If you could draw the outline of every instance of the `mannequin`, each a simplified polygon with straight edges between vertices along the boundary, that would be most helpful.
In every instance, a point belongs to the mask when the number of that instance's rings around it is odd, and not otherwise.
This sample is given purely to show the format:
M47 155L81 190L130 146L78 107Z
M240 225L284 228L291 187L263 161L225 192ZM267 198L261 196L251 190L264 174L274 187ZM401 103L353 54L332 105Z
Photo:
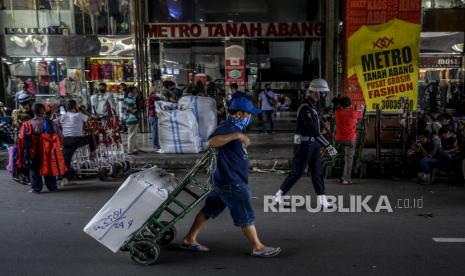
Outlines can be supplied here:
M92 34L96 34L98 31L97 20L97 16L98 16L100 12L99 11L102 5L103 1L104 0L74 0L74 5L78 6L81 10L84 13L88 14L90 17L92 32Z

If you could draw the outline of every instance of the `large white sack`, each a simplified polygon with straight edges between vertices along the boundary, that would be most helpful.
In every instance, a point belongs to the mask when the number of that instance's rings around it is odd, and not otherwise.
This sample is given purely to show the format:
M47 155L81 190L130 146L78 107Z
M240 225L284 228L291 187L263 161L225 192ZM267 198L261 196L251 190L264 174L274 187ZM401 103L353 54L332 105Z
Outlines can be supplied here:
M158 118L158 129L160 149L160 153L199 153L201 150L201 140L198 131L198 124L192 109L192 104L179 104L161 101L156 101L155 105Z
M179 105L188 104L192 105L192 111L193 111L199 126L198 130L201 140L203 150L207 149L208 145L208 138L213 132L217 126L217 118L216 101L212 98L208 97L196 96L183 96L179 101Z
M152 168L130 175L113 196L90 221L84 228L84 231L112 251L116 253L121 247L131 236L134 232L138 230L167 198L176 186L176 182L174 178L165 171L159 168Z

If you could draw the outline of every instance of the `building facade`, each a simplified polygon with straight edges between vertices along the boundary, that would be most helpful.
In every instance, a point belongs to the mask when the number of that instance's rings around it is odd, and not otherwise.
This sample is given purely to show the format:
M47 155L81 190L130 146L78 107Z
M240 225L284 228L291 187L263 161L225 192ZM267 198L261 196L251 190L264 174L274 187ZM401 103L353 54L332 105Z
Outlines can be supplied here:
M88 100L98 82L106 82L109 90L118 93L120 82L126 82L130 85L134 84L134 47L130 31L131 21L129 0L82 0L78 1L68 0L53 1L45 0L1 0L0 5L0 54L2 62L0 78L2 88L0 98L10 106L14 106L14 94L24 88L35 95L38 102L61 102L72 97L85 106L89 105Z
M295 103L294 110L302 97L302 92L313 78L325 77L326 67L325 61L326 33L326 2L321 0L316 1L298 0L291 3L275 0L245 1L181 0L177 1L167 0L145 1L146 8L144 34L147 45L148 72L147 80L155 83L165 80L173 80L179 87L188 93L192 86L201 83L205 86L204 93L221 100L228 91L228 84L235 83L252 96L258 93L265 83L269 83L276 92L288 96Z

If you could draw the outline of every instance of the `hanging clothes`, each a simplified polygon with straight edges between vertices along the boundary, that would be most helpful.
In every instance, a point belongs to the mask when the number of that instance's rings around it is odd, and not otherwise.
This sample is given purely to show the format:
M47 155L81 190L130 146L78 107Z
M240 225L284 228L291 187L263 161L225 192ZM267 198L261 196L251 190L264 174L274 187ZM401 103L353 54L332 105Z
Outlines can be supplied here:
M52 79L52 81L58 83L58 65L57 61L52 61L49 63L48 70L50 75Z
M37 64L37 72L38 76L48 76L49 74L48 70L48 66L47 62L43 61Z
M18 155L17 164L19 168L29 169L32 167L37 168L39 176L61 176L65 174L67 170L61 148L61 139L59 134L52 127L53 123L50 119L45 119L42 127L42 131L38 132L33 128L31 121L23 122L18 140Z
M123 67L123 79L126 81L130 81L134 80L134 73L132 64L125 63Z
M102 65L103 79L106 80L113 80L113 64L112 64L108 62Z
M96 62L91 64L91 77L90 75L91 80L101 80L101 65Z
M28 79L23 83L27 84L27 87L26 91L29 92L33 94L37 94L37 88L35 83L32 79Z
M119 81L123 80L123 65L119 63L115 63L113 66L114 74L114 79Z

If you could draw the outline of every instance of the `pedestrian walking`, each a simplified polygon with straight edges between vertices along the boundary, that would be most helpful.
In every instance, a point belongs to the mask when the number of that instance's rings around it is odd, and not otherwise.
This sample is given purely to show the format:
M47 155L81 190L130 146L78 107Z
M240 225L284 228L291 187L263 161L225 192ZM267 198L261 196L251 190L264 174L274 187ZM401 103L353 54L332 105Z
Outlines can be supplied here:
M215 218L227 207L234 221L234 225L241 228L244 234L252 246L252 256L263 257L272 257L278 255L281 250L279 247L268 247L262 244L258 237L255 225L255 216L251 200L251 193L248 184L248 160L247 153L245 149L250 143L249 139L243 132L252 119L252 114L256 114L260 111L255 108L250 100L243 97L238 99L233 100L229 108L230 117L216 129L209 139L209 147L218 149L217 163L213 178L214 180L214 189L208 196L203 207L196 217L188 233L184 239L181 248L186 250L208 252L209 248L199 243L197 237L209 220Z
M265 90L260 93L258 98L259 106L262 111L262 133L265 134L267 133L267 124L269 121L270 127L270 132L272 133L274 132L275 110L277 105L278 99L278 95L273 92L270 84L265 84Z
M339 101L340 108L335 111L336 131L336 142L340 144L344 150L344 168L342 177L340 180L343 185L352 184L351 178L353 162L355 154L356 146L356 138L357 140L356 131L357 121L361 119L361 113L353 109L352 103L350 97L342 97Z
M124 112L125 122L128 128L128 154L132 155L133 154L137 154L142 151L138 148L137 140L137 136L139 125L139 112L137 102L137 91L135 87L132 87L129 91L128 95L125 99L123 108Z
M324 174L324 169L320 153L321 147L324 147L331 157L337 155L337 151L320 133L320 125L317 105L320 98L320 93L329 93L329 88L327 82L323 79L313 79L306 94L306 103L302 104L297 112L297 126L294 138L294 154L292 164L291 172L285 179L275 196L276 203L283 203L283 197L295 184L300 178L307 167L311 173L313 186L318 197L318 202L325 208L332 208L325 195Z
M155 102L161 100L161 95L155 90L153 90L150 95L148 99L147 97L146 104L147 110L149 118L149 121L151 125L152 137L153 148L158 151L160 148L158 133L158 119L155 106Z

